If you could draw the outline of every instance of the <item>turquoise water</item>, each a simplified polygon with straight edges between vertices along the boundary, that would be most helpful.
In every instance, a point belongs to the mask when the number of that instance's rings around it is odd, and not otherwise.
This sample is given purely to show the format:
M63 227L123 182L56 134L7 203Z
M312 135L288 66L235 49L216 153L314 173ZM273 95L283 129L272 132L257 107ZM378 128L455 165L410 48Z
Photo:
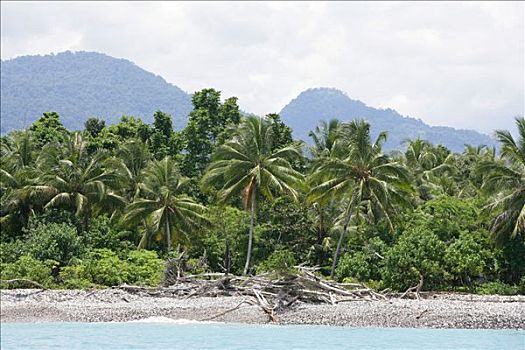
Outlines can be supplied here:
M359 328L316 326L271 326L210 323L179 323L131 322L129 323L59 323L1 324L1 346L2 350L19 349L79 349L83 350L102 349L281 349L361 349L389 350L402 349L491 350L500 349L525 350L525 331L507 330L410 329L380 328Z

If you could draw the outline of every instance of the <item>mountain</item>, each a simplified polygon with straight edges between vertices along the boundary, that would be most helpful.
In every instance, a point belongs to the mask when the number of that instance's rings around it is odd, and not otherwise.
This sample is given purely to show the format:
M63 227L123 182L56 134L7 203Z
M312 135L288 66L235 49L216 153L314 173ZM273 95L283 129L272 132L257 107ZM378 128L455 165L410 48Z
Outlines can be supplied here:
M283 121L293 129L295 137L307 141L311 140L308 136L309 130L314 130L320 120L328 120L334 118L344 121L349 121L356 118L363 118L370 122L372 129L372 134L374 138L382 131L388 131L388 138L385 146L385 150L401 149L403 140L408 138L412 139L418 136L435 144L441 144L456 152L461 152L466 144L493 146L497 143L487 135L470 130L456 129L450 127L436 126L431 126L418 119L403 116L392 109L377 109L369 106L358 100L353 100L340 90L329 88L314 88L303 92L282 109L280 113Z
M192 110L191 97L181 89L167 82L161 77L146 71L127 60L114 58L103 54L91 52L64 52L55 55L35 56L24 56L1 62L1 134L17 129L25 128L40 117L43 112L52 111L58 112L64 125L68 128L74 130L83 128L84 121L91 116L100 117L111 123L118 121L122 115L141 116L146 122L151 122L155 111L159 110L172 114L175 128L182 128L185 124L188 113Z
M92 116L102 118L109 124L117 122L122 115L138 116L148 123L152 122L154 112L160 110L172 114L175 130L185 126L188 114L192 109L191 96L176 86L167 82L161 77L146 71L127 60L114 58L100 53L90 52L69 52L40 56L24 56L1 62L1 101L0 132L4 134L12 130L27 127L41 116L43 112L52 111L58 112L65 126L71 130L82 129L86 119ZM419 136L437 144L442 144L455 151L462 151L465 144L478 144L495 145L494 141L486 135L469 130L459 130L448 127L429 126L420 120L403 116L391 109L377 109L366 105L361 101L353 100L339 90L328 88L314 88L303 92L281 110L282 119L294 130L294 137L309 141L308 132L314 129L320 120L334 118L346 121L360 117L367 119L371 123L374 136L383 130L388 131L388 140L384 148L388 150L400 148L403 140Z

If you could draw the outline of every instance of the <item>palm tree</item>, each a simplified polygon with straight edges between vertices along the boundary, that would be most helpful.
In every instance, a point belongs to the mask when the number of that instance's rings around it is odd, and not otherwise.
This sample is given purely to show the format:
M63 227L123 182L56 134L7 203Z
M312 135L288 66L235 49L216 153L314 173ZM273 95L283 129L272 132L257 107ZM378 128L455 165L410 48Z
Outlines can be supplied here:
M116 156L108 160L106 164L110 167L116 169L118 173L122 191L126 198L130 202L139 195L139 186L142 181L143 170L146 168L151 159L151 155L148 148L144 143L133 140L122 145L118 150Z
M516 120L519 137L516 141L509 131L503 130L496 131L496 137L501 145L501 160L497 161L483 161L478 168L481 174L485 174L482 188L495 196L487 208L491 211L497 211L498 213L492 225L492 232L498 240L507 237L515 238L518 235L522 235L525 239L525 126L525 118L519 116Z
M332 119L327 122L323 120L319 124L315 129L316 130L310 132L309 135L312 139L315 145L312 148L312 152L315 158L320 158L329 155L332 149L336 143L343 141L339 136L342 123L336 119Z
M33 190L49 194L49 199L43 208L62 207L74 210L76 215L82 218L85 230L88 230L89 220L92 213L93 206L107 200L117 207L124 204L123 198L113 192L109 186L115 182L117 177L115 172L103 167L105 156L101 151L89 157L86 149L86 145L80 133L75 133L67 138L65 145L52 156L53 152L49 152L48 159L42 161L42 168L48 167L39 179L40 185L33 186Z
M450 175L452 168L451 164L455 158L443 147L435 147L429 142L419 138L403 141L408 145L404 155L405 164L413 176L415 186L419 194L420 199L424 201L431 199L435 193L447 192L451 184L454 185L454 181L448 183L446 175Z
M235 196L242 195L244 208L250 210L250 222L246 263L244 269L244 274L248 273L250 266L256 210L256 199L259 194L271 200L274 192L290 194L296 201L298 193L296 189L300 184L303 178L302 174L292 168L291 161L301 157L300 150L297 145L292 145L273 151L273 132L270 124L267 120L257 117L247 117L242 122L232 139L217 148L212 156L212 160L202 180L203 187L219 187L218 199L223 202Z
M184 192L188 179L181 176L173 159L167 157L162 160L150 163L143 173L143 181L139 186L142 198L138 198L125 209L126 213L123 218L124 222L146 224L146 229L139 246L144 247L148 241L149 229L154 233L165 236L167 251L171 251L175 232L180 240L188 236L194 229L207 223L203 215L206 208L202 205L197 203Z
M310 201L318 201L328 198L342 198L346 203L345 218L334 256L331 272L331 276L333 277L344 238L348 230L351 219L360 211L366 211L374 216L376 220L383 218L392 230L391 214L394 210L392 206L394 202L405 202L405 195L409 188L408 174L405 168L401 163L392 161L381 152L382 145L386 139L386 133L380 133L376 141L372 145L370 134L370 125L364 121L358 120L345 124L340 137L346 138L344 145L345 156L327 157L311 176L311 181L320 183L309 192Z

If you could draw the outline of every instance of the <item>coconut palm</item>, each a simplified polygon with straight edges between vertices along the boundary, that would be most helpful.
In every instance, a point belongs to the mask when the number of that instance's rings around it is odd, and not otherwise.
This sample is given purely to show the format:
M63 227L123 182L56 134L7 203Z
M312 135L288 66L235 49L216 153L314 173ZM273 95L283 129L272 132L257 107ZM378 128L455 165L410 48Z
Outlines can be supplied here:
M451 163L454 161L453 155L442 146L435 147L429 142L419 138L412 140L405 140L404 143L408 145L404 155L405 163L413 176L414 183L419 195L420 199L424 201L431 199L437 193L445 193L450 192L450 184L454 185L454 180L447 182L450 177L452 169Z
M137 198L134 202L127 206L123 220L128 223L143 223L147 227L139 246L145 247L150 232L160 237L164 235L168 253L172 248L173 241L176 237L180 241L184 241L195 229L208 223L204 217L205 207L197 203L184 192L189 179L181 176L174 160L168 157L158 161L152 161L142 174L143 182L139 184L141 198Z
M498 213L492 225L492 232L498 240L507 237L513 238L520 234L525 239L525 119L519 116L516 120L519 136L516 141L509 131L500 130L496 131L496 137L501 145L501 160L497 161L486 161L481 163L478 169L482 174L485 174L482 188L494 195L493 201L489 204L487 209Z
M219 187L218 199L223 202L235 196L242 196L244 208L250 210L250 222L246 263L244 269L244 274L248 273L250 266L256 210L256 199L258 195L271 199L275 193L285 193L297 200L297 188L302 180L302 174L292 168L291 161L301 157L300 150L296 144L273 151L273 132L270 124L267 120L257 117L247 117L242 122L232 139L217 148L212 156L212 160L202 180L203 187Z
M361 211L365 211L377 220L384 219L392 230L391 213L395 211L391 204L404 202L405 192L409 190L408 174L405 168L401 163L392 161L387 156L382 154L381 148L386 139L386 133L380 133L376 141L371 144L370 125L362 120L357 120L344 125L340 137L346 138L344 145L345 156L327 157L311 176L311 181L318 183L309 193L309 200L314 201L321 201L327 198L339 198L346 202L345 217L343 226L334 255L331 273L333 277L344 238L348 230L351 219Z
M103 201L110 202L114 208L124 205L124 199L111 190L110 184L115 183L117 176L115 172L104 167L105 155L101 151L91 156L87 154L86 145L80 133L75 133L68 138L60 151L48 153L48 159L42 162L44 174L37 179L40 185L32 187L33 191L48 193L49 199L43 208L60 207L73 210L83 220L84 228L87 230L94 205L103 203Z
M343 141L339 136L342 123L336 119L332 119L327 122L323 120L319 124L315 129L316 130L310 132L309 135L312 139L314 145L312 149L313 156L316 158L320 158L329 154L336 143Z

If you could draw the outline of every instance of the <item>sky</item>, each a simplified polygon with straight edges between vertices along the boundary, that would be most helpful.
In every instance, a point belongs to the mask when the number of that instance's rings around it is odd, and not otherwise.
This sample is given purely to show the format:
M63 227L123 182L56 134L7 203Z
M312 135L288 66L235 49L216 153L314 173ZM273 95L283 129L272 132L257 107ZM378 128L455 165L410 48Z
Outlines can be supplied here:
M314 87L335 87L373 107L393 108L404 115L419 118L432 125L444 125L490 133L495 129L514 128L514 116L524 116L525 76L525 7L523 2L416 2L305 2L51 2L15 2L1 1L1 60L23 55L46 54L67 51L96 51L120 58L125 58L190 93L209 86L221 90L223 98L236 95L243 110L261 115L279 111L302 91Z

